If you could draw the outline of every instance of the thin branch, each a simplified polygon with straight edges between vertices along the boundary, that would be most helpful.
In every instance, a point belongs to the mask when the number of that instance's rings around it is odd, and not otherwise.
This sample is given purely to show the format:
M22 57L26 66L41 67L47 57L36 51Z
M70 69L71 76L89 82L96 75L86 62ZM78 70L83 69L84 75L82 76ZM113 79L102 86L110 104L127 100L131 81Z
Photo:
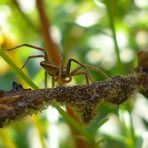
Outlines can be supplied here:
M46 48L47 55L49 59L47 60L51 59L51 62L56 65L59 65L61 61L61 58L58 50L56 45L53 40L50 33L50 24L49 20L46 15L44 8L43 0L36 0L37 8L39 13L41 25L42 33L43 38L44 38L45 43L47 50Z
M55 101L63 105L63 104L74 108L78 113L84 122L87 123L95 117L96 111L97 106L102 102L110 103L116 105L120 105L137 92L143 90L148 90L148 74L144 73L140 73L136 75L120 76L116 76L108 79L104 81L100 81L89 85L66 87L61 86L61 87L46 89L40 89L36 90L24 89L21 87L16 87L9 91L0 91L0 126L3 127L6 123L17 120L18 118L33 114L33 113L38 112L46 108L50 104Z
M115 19L113 15L113 11L111 6L110 8L110 4L113 2L111 1L105 0L106 8L107 10L107 14L109 19L110 27L112 32L113 40L115 48L115 52L117 59L118 69L122 70L122 65L120 57L120 52L117 40L116 32L115 27Z

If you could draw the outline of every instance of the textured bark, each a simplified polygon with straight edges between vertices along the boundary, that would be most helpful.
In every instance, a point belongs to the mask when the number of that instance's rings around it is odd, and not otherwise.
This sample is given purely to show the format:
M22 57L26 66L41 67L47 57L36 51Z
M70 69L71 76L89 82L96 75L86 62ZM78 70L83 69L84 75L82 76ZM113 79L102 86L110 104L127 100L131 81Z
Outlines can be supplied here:
M143 90L148 90L148 74L144 73L140 73L142 74L123 76L116 76L108 79L104 81L100 81L89 85L65 87L63 86L55 88L44 89L40 89L36 90L25 89L19 86L18 88L16 87L9 91L0 91L0 126L2 127L5 123L9 123L10 121L17 120L18 118L33 114L33 113L38 112L46 108L52 101L56 101L62 105L66 105L75 109L79 114L84 122L88 122L93 119L96 113L96 107L102 102L113 103L111 104L117 105L121 104L137 92Z

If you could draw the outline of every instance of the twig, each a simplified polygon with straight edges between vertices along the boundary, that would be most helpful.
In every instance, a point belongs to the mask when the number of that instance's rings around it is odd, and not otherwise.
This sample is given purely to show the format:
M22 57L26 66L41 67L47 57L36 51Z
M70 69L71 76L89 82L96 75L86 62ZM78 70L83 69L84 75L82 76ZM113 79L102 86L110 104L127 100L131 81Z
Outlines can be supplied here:
M115 20L113 19L115 19L113 15L113 10L111 6L110 8L111 1L105 0L104 3L105 1L108 16L110 25L110 28L112 32L113 40L115 48L113 49L115 49L115 53L117 58L117 62L118 66L117 64L118 69L119 69L123 70L121 69L122 67L122 65L120 57L120 52L119 47L117 41L116 33L115 26L115 22L114 24Z
M46 50L48 57L50 57L51 62L55 64L55 65L59 65L61 61L61 58L55 43L54 42L51 36L50 31L51 27L50 29L50 24L48 19L45 13L44 8L43 2L45 1L42 0L36 0L36 2L40 18L42 33L42 35L45 41L46 49Z
M113 103L111 104L117 105L121 104L137 92L141 90L148 90L148 74L142 72L141 74L125 76L116 76L108 79L104 81L97 82L90 85L67 87L60 87L48 89L29 90L21 88L16 90L13 89L9 91L0 91L0 126L3 127L6 123L17 120L18 118L33 114L33 113L38 112L46 108L49 103L50 105L52 101L56 101L62 105L65 104L70 107L73 107L79 114L84 122L88 122L93 119L96 113L96 109L98 105L102 102Z

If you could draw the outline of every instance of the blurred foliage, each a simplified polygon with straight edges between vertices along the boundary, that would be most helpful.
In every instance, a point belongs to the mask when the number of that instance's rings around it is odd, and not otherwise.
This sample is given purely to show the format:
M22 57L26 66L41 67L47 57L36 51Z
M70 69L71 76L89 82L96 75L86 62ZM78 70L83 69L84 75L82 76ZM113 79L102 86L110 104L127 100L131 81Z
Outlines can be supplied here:
M53 0L55 1L44 0L45 6L44 8L50 21L51 25L50 29L54 40L63 54L65 64L69 57L73 57L85 63L99 67L105 71L109 76L132 73L137 63L137 59L136 55L137 51L141 49L148 50L148 22L147 18L148 14L148 5L147 0L140 1L136 0L131 1L125 0L96 0L92 1L88 0L71 0L67 1L61 0ZM117 107L104 104L100 105L98 109L98 114L95 121L94 121L87 127L78 124L57 106L57 108L60 112L59 116L57 110L49 108L38 115L21 120L10 125L10 126L0 130L0 148L23 148L33 147L38 148L42 147L61 148L75 147L75 142L70 130L70 127L78 130L83 135L85 135L85 140L89 141L90 147L121 148L144 148L148 147L147 138L148 140L147 131L148 116L146 115L148 103L146 99L142 95L138 95L135 99L131 100L127 103ZM44 41L41 35L41 31L39 18L35 0L0 0L0 47L3 49L10 48L23 43L44 47ZM1 57L0 62L1 67L0 72L0 88L7 90L11 88L12 81L16 81L28 87L33 87L33 84L28 85L21 76L13 72L14 65L12 64L8 65ZM23 71L28 75L28 79L30 78L37 86L44 87L44 71L39 64L40 60L36 59L30 61ZM38 51L25 47L9 52L8 54L12 61L19 67L21 67L28 56L38 54ZM82 75L78 77L74 77L71 85L76 84L85 84L85 80ZM102 76L92 71L92 77L94 81L105 79ZM108 121L106 121L106 116L110 117ZM60 115L61 115L65 118L63 121ZM49 78L49 87L50 85L50 76ZM76 65L72 65L74 69ZM80 138L84 137L76 137Z

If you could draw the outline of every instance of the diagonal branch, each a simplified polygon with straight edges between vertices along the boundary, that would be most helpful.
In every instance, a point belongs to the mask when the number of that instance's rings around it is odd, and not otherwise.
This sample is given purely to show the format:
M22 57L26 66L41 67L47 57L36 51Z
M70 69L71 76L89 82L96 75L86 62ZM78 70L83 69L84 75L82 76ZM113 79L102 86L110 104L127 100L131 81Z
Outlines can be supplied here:
M78 113L84 122L87 123L95 117L96 111L97 106L102 102L110 103L116 105L120 105L137 92L144 90L148 90L148 74L144 73L140 73L136 75L120 76L116 76L108 79L104 81L101 81L88 85L79 86L79 85L68 87L63 87L63 86L55 88L45 89L32 90L28 89L24 89L18 85L20 87L16 87L9 91L0 91L0 126L2 127L7 123L17 120L18 118L33 114L33 113L38 112L46 108L50 104L54 101L58 102L62 105L65 104L70 107L73 107Z

